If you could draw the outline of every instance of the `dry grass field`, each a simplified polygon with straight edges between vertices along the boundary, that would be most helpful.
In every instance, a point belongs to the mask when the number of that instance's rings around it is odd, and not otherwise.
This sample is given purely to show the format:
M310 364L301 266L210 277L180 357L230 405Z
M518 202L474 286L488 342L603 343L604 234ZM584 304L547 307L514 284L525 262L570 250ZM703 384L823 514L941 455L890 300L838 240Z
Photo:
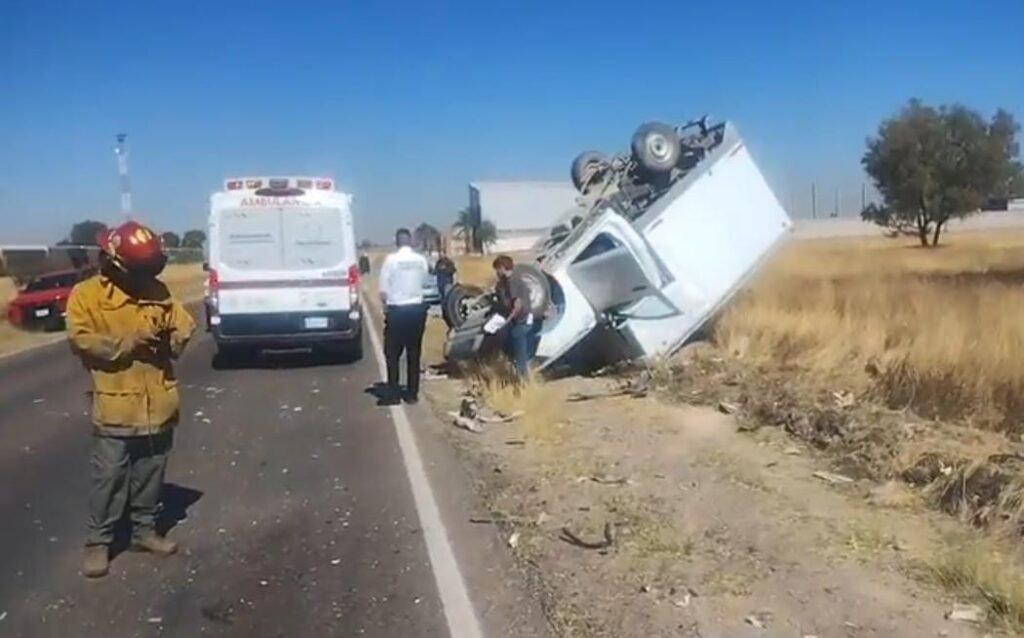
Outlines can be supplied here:
M1024 291L1024 232L951 236L945 248L919 249L897 240L873 239L828 240L792 243L729 310L715 329L716 340L728 349L764 367L789 370L837 389L858 393L871 392L891 407L910 407L924 417L964 419L976 425L1019 432L1024 429Z

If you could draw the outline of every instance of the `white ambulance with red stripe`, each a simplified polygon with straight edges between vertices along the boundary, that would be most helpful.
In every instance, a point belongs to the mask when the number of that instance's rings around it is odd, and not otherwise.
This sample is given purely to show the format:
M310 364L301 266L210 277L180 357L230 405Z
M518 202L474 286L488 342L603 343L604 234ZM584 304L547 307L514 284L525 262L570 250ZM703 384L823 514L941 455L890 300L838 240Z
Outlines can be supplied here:
M218 348L218 359L225 361L262 350L314 349L354 359L362 357L362 318L359 293L359 270L351 209L351 195L337 191L333 179L312 177L247 177L226 179L223 190L211 196L208 239L207 309L209 326Z

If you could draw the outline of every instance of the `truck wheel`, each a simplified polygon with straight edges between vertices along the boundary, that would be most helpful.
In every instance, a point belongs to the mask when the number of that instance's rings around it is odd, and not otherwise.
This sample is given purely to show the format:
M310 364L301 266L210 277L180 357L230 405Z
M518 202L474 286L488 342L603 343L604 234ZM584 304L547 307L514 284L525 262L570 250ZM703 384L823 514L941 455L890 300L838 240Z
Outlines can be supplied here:
M530 294L530 310L536 318L541 318L551 302L551 285L546 274L537 267L527 264L517 264L513 270L513 276L517 276L526 284Z
M585 151L577 156L572 163L571 172L572 181L576 189L580 192L585 194L587 187L595 173L608 167L609 162L605 155L597 151Z
M450 328L458 328L465 322L466 316L466 312L465 303L475 297L482 295L484 291L478 287L461 284L455 284L449 290L441 302L442 315L445 322Z
M640 126L633 136L631 144L632 157L644 173L651 175L659 175L667 173L678 163L681 155L681 145L678 135L672 126L656 122L650 122Z

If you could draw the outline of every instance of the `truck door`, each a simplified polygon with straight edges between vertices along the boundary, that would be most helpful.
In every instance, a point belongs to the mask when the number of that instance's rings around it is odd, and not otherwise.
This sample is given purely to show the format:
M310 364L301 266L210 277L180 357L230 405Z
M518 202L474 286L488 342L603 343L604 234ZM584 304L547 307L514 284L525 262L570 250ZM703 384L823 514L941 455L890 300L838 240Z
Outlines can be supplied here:
M635 231L627 220L609 208L587 222L587 228L567 238L554 257L553 263L543 264L559 285L562 300L556 316L546 321L537 350L537 356L543 360L542 368L554 362L589 334L605 314L651 296L658 297L666 277L644 238Z

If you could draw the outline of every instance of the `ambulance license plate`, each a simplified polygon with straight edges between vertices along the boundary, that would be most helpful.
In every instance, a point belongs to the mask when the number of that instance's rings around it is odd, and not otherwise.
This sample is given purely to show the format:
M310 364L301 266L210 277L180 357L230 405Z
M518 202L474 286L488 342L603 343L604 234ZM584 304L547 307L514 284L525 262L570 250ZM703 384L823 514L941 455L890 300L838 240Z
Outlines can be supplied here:
M309 330L322 329L328 328L328 318L324 317L306 317L304 321L305 323L305 329Z

